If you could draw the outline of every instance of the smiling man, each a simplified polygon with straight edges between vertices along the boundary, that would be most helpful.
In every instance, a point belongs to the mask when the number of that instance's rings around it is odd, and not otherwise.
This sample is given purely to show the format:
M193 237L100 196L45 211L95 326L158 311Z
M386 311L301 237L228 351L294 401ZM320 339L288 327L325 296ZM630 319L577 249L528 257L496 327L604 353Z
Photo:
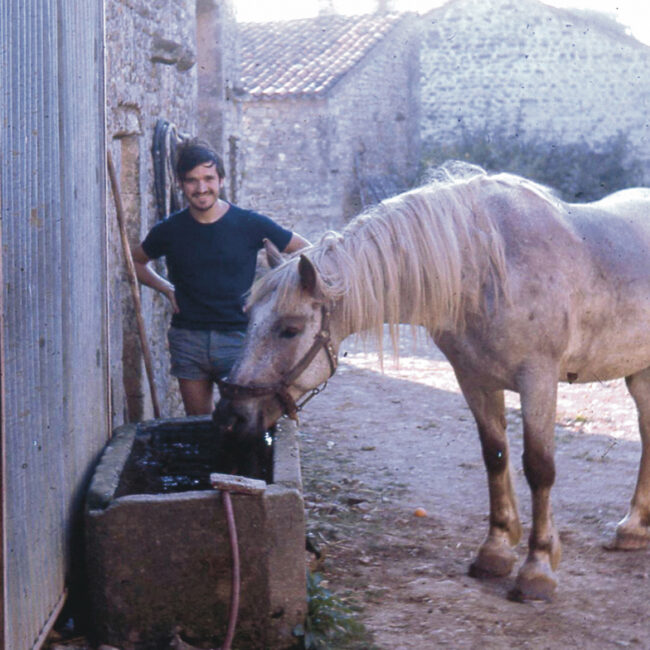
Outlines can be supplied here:
M213 389L216 379L226 377L240 353L247 321L243 308L245 295L250 288L254 278L258 252L267 238L281 251L289 254L310 244L303 237L280 226L266 216L240 208L220 198L225 176L223 161L206 143L191 139L179 147L176 164L176 176L189 206L155 225L141 244L132 250L136 271L140 282L164 294L170 302L173 312L168 338L171 358L171 373L176 376L187 415L210 414L213 407ZM169 280L162 277L150 266L150 260L165 256Z

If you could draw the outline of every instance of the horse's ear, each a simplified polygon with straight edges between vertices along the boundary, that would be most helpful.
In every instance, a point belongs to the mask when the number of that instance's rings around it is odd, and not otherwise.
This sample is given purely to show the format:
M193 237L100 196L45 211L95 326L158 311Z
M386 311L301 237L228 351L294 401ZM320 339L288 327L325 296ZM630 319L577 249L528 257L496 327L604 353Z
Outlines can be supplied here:
M268 239L264 239L264 246L266 254L268 264L270 268L274 268L278 266L283 262L283 258L281 253L277 247Z
M313 297L317 297L318 289L318 274L311 260L304 255L300 255L298 267L302 289L308 293Z

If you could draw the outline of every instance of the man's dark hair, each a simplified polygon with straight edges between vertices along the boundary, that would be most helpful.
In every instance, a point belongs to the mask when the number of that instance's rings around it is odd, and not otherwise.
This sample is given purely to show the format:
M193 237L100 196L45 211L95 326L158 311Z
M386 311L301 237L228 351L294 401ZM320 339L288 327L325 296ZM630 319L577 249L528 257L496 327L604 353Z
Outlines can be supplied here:
M183 141L177 148L175 169L177 177L180 181L184 180L186 174L197 166L203 164L211 163L215 165L217 173L220 179L225 178L225 170L223 162L220 156L204 141L195 138Z

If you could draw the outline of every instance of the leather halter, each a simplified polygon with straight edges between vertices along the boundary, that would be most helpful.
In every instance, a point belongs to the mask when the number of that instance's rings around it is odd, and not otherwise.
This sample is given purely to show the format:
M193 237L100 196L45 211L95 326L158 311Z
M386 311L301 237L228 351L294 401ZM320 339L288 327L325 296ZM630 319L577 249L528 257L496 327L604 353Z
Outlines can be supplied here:
M218 379L217 382L221 397L231 400L261 397L272 395L276 397L282 405L285 413L292 419L297 420L297 414L308 400L323 390L325 384L312 390L307 398L299 406L289 393L289 389L293 383L308 367L321 349L325 350L330 365L331 377L337 369L338 360L333 347L329 328L330 318L330 309L324 304L321 309L321 329L314 337L314 341L309 349L293 368L283 374L278 382L271 384L257 384L241 385Z

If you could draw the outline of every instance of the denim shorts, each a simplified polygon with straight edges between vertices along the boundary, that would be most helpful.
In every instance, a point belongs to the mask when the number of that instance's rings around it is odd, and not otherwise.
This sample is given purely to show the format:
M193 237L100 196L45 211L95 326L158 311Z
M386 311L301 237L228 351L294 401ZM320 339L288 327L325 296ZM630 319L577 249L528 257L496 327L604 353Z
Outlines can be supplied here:
M245 335L244 331L232 331L226 332L202 330L193 330L171 327L168 332L168 337L171 360L171 374L177 378L199 380L208 379L214 381L218 378L223 378L227 376L241 352Z

